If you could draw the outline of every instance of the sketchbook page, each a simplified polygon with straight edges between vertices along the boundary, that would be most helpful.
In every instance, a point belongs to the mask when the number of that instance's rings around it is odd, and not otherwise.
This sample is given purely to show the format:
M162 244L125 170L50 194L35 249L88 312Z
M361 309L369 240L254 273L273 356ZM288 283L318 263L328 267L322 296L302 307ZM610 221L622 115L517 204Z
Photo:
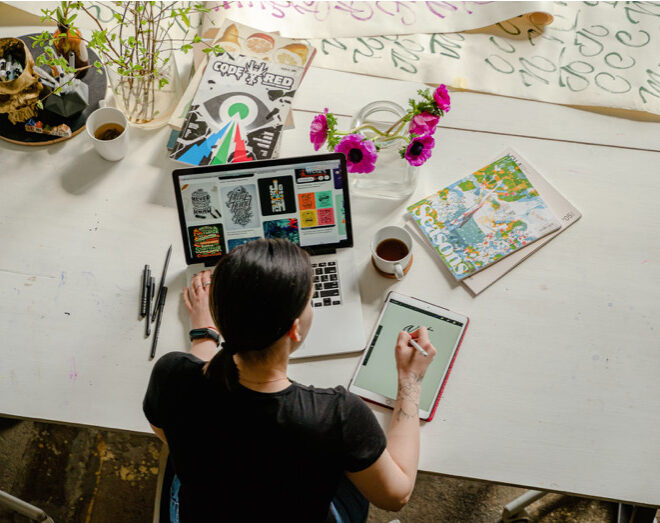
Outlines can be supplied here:
M503 154L510 154L515 157L530 181L537 190L548 206L559 220L560 224L560 229L515 252L493 265L462 280L463 284L476 296L528 257L546 244L581 218L581 213L534 168L516 152L508 148Z
M560 104L607 107L660 114L660 64L657 51L660 45L658 22L660 18L660 2L631 3L619 2L553 2L548 8L555 21L543 27L532 17L521 17L497 24L478 34L433 32L428 34L381 36L366 38L317 38L309 41L319 50L314 66L331 69L416 82L443 83L451 87Z
M438 32L445 33L485 27L523 14L538 11L547 11L547 2L524 1L514 2L448 1L437 2L365 1L346 2L342 1L292 2L248 1L227 2L209 2L211 10L210 16L220 18L224 16L266 31L279 31L282 36L297 38L316 38L361 37L383 35L397 35Z

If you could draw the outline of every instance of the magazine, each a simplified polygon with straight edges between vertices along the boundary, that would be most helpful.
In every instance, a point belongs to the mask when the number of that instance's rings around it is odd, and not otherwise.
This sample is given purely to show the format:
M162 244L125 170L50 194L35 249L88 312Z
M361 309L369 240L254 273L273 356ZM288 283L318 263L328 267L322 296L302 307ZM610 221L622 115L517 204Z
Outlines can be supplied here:
M212 28L203 35L203 42L193 44L195 74L193 75L169 121L170 126L176 131L180 131L184 123L208 61L208 55L202 51L210 45L218 44L231 54L236 55L240 54L287 65L295 65L303 67L306 73L315 55L316 49L303 41L286 38L274 33L265 33L256 29L226 19L220 26ZM285 124L285 128L293 128L293 122L291 116Z
M560 223L529 180L512 154L506 154L494 162L468 176L408 207L408 211L455 278L461 280L489 266L519 249L560 228Z
M268 159L274 156L284 124L290 111L293 97L299 85L304 69L300 66L277 63L255 57L226 52L210 59L192 103L190 110L172 151L170 158L193 165L209 165Z

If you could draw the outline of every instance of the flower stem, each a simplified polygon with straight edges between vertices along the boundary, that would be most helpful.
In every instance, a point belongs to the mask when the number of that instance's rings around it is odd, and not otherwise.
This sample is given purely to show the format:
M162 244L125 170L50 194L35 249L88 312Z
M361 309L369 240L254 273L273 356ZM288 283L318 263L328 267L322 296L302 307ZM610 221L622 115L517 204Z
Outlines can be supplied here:
M385 134L389 134L392 133L395 128L401 124L403 124L406 122L403 122L403 117L401 118L392 124L392 126L388 129L387 130ZM399 131L400 130L397 130L397 135Z
M363 130L370 130L382 137L388 137L393 136L391 132L394 128L394 126L390 127L387 131L383 132L371 124L369 123L365 123L353 129L348 133L345 134L357 133ZM402 122L398 121L397 124ZM341 133L336 133L339 134Z

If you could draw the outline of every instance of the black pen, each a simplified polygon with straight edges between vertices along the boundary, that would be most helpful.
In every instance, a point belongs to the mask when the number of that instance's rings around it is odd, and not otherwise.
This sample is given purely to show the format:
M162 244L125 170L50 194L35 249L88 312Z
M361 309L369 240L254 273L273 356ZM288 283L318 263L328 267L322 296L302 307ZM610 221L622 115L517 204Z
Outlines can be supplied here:
M147 294L146 317L146 328L145 333L146 337L149 337L151 330L151 320L150 322L151 305L153 294L152 296L154 285L154 278L150 276L150 281L147 287Z
M144 266L143 274L141 294L140 301L140 317L144 317L146 313L146 303L147 297L146 293L148 277L148 265Z
M172 250L172 245L170 245L166 255L166 259L165 260L162 274L160 280L158 290L156 297L155 304L153 312L151 319L152 323L156 318L157 310L165 280Z
M155 356L160 327L162 319L167 292L167 287L162 287L160 295L160 299L157 307L157 320L155 326L150 356L152 360Z

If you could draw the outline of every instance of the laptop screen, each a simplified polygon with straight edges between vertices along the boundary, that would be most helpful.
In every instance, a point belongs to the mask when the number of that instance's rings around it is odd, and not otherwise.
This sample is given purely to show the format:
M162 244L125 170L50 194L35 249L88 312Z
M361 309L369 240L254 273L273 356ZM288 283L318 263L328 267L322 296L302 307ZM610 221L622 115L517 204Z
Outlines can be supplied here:
M176 198L187 263L213 264L223 255L239 245L258 238L285 238L306 249L348 247L352 246L352 236L345 161L343 154L322 155L221 165L177 170L173 172Z

